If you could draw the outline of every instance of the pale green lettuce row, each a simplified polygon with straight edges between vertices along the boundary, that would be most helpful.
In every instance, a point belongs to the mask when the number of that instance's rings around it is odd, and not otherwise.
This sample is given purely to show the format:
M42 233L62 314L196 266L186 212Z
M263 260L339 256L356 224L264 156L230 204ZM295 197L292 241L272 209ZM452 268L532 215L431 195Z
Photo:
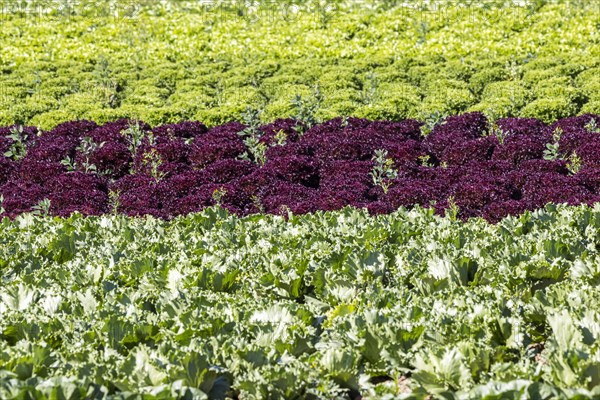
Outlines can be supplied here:
M510 116L536 117L548 122L579 113L600 113L600 73L600 9L595 2L556 1L552 2L482 2L467 6L444 2L398 7L368 0L357 2L343 2L330 9L307 4L291 17L280 3L269 2L255 17L235 9L215 8L202 11L201 2L164 6L152 5L122 19L104 15L106 4L87 5L79 16L2 14L0 37L0 125L33 123L47 130L64 121L84 118L104 122L123 117L139 118L153 125L191 119L200 120L211 126L239 118L247 107L264 109L261 117L265 122L294 115L292 100L297 94L312 99L317 84L323 96L317 115L320 120L346 115L376 119L426 118L431 113L452 114L480 110L495 118Z
M463 223L436 216L428 209L403 210L375 218L355 209L301 216L251 216L240 219L216 208L170 221L119 216L55 218L26 215L0 223L0 398L79 398L83 397L130 398L143 392L147 399L219 397L236 394L243 398L356 398L426 398L428 394L458 399L501 398L590 398L599 396L600 293L599 208L550 206L543 210L505 219L495 226L476 218Z

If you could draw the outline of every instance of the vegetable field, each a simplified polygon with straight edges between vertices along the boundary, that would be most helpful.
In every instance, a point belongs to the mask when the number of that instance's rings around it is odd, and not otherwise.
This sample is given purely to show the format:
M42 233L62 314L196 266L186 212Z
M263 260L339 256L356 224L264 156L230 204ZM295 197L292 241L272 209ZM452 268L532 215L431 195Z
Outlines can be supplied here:
M482 2L366 0L350 1L327 0L273 1L269 0L167 1L156 4L147 0L118 2L106 0L63 2L56 0L3 1L0 43L0 125L29 124L48 129L69 120L88 119L101 123L123 118L140 119L152 125L199 119L210 127L238 119L248 106L264 108L264 123L287 117L294 111L291 102L297 94L310 101L323 97L317 114L323 121L344 115L373 119L423 118L437 112L449 115L470 111L488 112L491 119L513 116L538 118L547 123L580 113L600 113L600 6L597 1L487 0Z
M600 399L600 2L576 0L353 0L159 0L22 0L0 2L0 400L163 400L230 399L359 400Z
M321 210L337 210L347 206L366 208L373 214L389 213L401 206L433 206L439 214L452 213L458 218L483 217L494 223L505 216L539 208L548 203L592 204L600 198L600 115L587 114L560 120L549 126L536 119L514 118L488 121L482 113L475 112L447 118L435 125L412 120L375 122L354 118L339 118L311 126L306 121L287 119L260 126L255 113L248 112L245 123L232 122L208 129L200 121L163 125L153 129L138 121L121 120L99 126L89 120L65 123L43 133L34 127L13 126L0 129L0 172L0 191L3 195L1 214L14 217L24 212L42 212L65 217L76 211L86 215L122 213L132 216L148 215L170 218L218 205L238 215L265 213L284 215L289 211L299 214Z
M0 326L1 398L32 396L53 398L100 397L134 398L134 393L147 393L146 398L225 398L356 398L360 395L372 398L424 398L431 394L441 398L589 398L598 396L600 326L598 310L600 208L560 206L508 218L495 225L474 219L465 223L435 216L432 211L418 208L375 218L355 209L301 216L254 216L240 219L216 208L165 223L155 218L99 217L43 218L29 214L2 222L0 261L4 286L0 292Z

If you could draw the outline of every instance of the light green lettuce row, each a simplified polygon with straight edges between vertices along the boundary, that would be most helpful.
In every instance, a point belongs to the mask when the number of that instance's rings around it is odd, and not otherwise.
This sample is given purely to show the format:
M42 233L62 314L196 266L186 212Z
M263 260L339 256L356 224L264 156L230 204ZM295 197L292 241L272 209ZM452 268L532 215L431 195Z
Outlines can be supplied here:
M197 118L210 126L240 118L247 107L263 110L262 118L265 122L301 114L293 104L296 95L315 104L318 120L347 115L376 119L426 118L432 114L455 114L467 111L483 111L493 119L508 116L536 117L548 122L567 116L584 113L600 113L600 7L596 1L493 1L460 3L449 1L404 2L365 0L361 1L231 2L165 2L136 7L137 2L82 1L70 6L45 7L41 1L3 3L0 18L0 125L31 124L47 129L65 121L84 118L104 122L122 117L139 118L153 125ZM30 4L29 8L18 8L21 3Z
M120 216L53 218L25 214L12 221L3 219L0 229L0 398L131 398L158 399L181 398L319 398L424 399L431 395L451 399L544 398L585 399L600 396L600 263L599 250L600 208L549 206L543 210L508 218L493 226L478 218L462 222L436 216L431 211L418 208L375 218L355 209L301 216L253 216L240 219L216 208L167 222L150 218L137 219Z

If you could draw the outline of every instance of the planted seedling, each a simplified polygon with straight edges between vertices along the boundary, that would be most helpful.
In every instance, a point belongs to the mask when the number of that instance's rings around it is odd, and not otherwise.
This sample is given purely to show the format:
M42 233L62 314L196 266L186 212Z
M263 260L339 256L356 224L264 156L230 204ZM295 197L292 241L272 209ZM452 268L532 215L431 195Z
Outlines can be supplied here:
M36 215L46 216L49 215L50 210L51 206L51 203L50 199L46 198L40 201L39 201L37 205L33 206L32 211L33 214Z
M295 120L303 123L304 127L298 124L295 128L298 133L302 135L305 131L305 128L309 129L313 126L318 123L316 115L319 110L323 100L323 96L318 85L315 85L313 91L312 97L309 99L305 99L300 95L296 95L292 101L292 107L294 108L295 114L290 117Z
M265 209L260 198L256 195L252 195L251 199L253 204L261 214L264 214L265 213Z
M566 164L566 168L568 169L569 173L573 175L578 173L580 170L582 165L582 161L580 157L578 156L576 152L573 152L569 157Z
M14 160L18 161L24 158L27 153L27 149L26 142L29 136L25 134L23 130L23 126L19 126L17 127L13 127L10 129L10 133L7 137L13 141L8 151L6 151L3 155Z
M105 141L99 144L95 143L91 137L84 137L80 144L77 148L77 152L81 154L83 160L81 164L81 168L85 173L93 172L97 172L97 166L90 162L90 156L98 149L104 147ZM65 159L61 160L61 164L65 165L70 172L75 170L79 167L73 158L67 156Z
M247 127L242 131L238 133L241 136L255 136L259 134L260 118L262 111L258 109L254 109L248 106L242 114L242 119L244 123Z
M563 132L561 128L556 128L553 133L553 143L546 143L546 150L544 150L543 157L546 160L555 160L560 159L559 148L559 142Z
M157 184L165 177L165 173L159 170L163 163L162 158L156 149L157 148L152 148L152 149L144 153L142 162L144 166L149 169L150 175L154 180L154 183Z
M585 125L585 128L589 131L593 133L600 133L600 125L597 124L595 119L593 118L591 118L589 122Z
M104 102L114 109L118 104L117 92L120 90L118 82L111 77L112 73L109 61L102 56L96 64L93 73L96 85L104 99Z
M135 157L139 148L141 145L145 136L146 136L146 132L142 128L139 122L137 120L135 124L130 124L128 128L120 132L124 136L128 143L129 149L133 156Z
M488 131L488 135L491 136L495 136L500 144L504 144L507 135L508 134L504 131L494 122L489 125Z
M61 164L67 167L67 171L70 172L72 172L76 170L76 164L75 159L69 156L67 156L59 162L61 163Z
M113 215L117 215L118 214L118 210L120 206L120 197L121 191L119 190L110 190L108 194L109 198L109 206Z
M287 142L287 135L283 130L279 130L275 135L274 137L275 141L275 145L282 146L284 146Z
M376 150L372 159L375 163L370 174L372 177L374 185L379 186L383 189L384 193L387 193L392 183L392 180L397 177L397 170L393 168L394 162L392 158L388 157L388 153L387 150Z
M452 220L452 221L456 221L460 212L460 209L458 205L455 200L454 196L450 196L447 201L448 203L448 207L445 211L446 216Z
M418 157L418 159L421 165L425 167L430 167L428 168L434 167L433 162L432 164L431 159L430 155L429 155L425 154L427 155L422 155Z
M244 142L249 151L250 155L245 151L239 158L244 160L253 161L258 164L264 165L266 158L265 154L267 147L264 143L260 142L258 138L254 137L250 137L246 139L245 138Z
M216 189L215 189L212 194L212 198L215 203L215 205L221 207L223 198L227 194L227 190L223 187L220 188Z
M244 137L244 143L248 151L243 153L240 158L244 160L253 161L262 165L265 163L265 154L267 147L264 143L260 142L260 137L263 135L259 128L260 124L260 117L261 111L249 108L242 114L243 121L247 127L238 133L238 135Z
M422 136L426 136L430 134L436 126L444 124L446 119L448 115L437 110L436 110L431 113L424 114L422 118L423 120L423 124L421 127L421 132Z

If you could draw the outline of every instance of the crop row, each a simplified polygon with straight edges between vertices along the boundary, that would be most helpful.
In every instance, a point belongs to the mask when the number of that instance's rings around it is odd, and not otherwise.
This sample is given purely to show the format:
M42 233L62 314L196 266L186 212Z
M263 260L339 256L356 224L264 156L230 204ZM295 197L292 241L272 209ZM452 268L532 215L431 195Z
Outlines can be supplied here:
M345 399L438 398L452 399L519 398L588 399L599 396L600 345L599 284L600 208L560 206L512 217L493 225L481 220L462 222L435 216L431 210L417 209L376 217L354 209L285 218L275 216L234 217L217 208L171 221L117 216L59 219L26 215L0 222L0 395L2 399L43 398L128 398L161 399L184 398L232 398Z
M287 119L260 126L256 112L248 111L246 124L233 122L207 129L201 122L187 122L150 128L143 123L121 120L100 126L87 120L65 123L50 131L40 132L32 127L13 126L0 129L0 189L2 212L12 217L25 212L43 212L66 217L76 210L89 216L112 212L168 218L219 205L238 215L261 213L286 214L290 211L299 214L321 210L336 210L346 206L365 207L375 214L391 212L402 206L422 205L461 218L482 216L491 221L541 207L548 203L591 204L600 201L600 115L587 115L562 119L549 126L536 119L507 118L491 123L480 113L469 113L448 118L435 125L424 124L415 120L392 122L339 118L317 125Z
M371 119L431 118L433 114L452 115L468 111L484 111L492 120L509 116L538 118L548 123L574 114L600 113L600 8L597 2L488 2L457 5L453 2L425 2L418 4L364 1L353 7L335 2L308 11L296 5L292 16L278 2L270 2L256 19L242 10L206 6L207 2L185 2L189 8L180 9L175 2L165 9L158 3L120 20L111 15L87 15L107 8L92 2L80 14L47 14L37 15L24 12L1 12L0 49L0 125L29 124L49 129L69 120L87 119L102 123L123 118L142 119L153 126L185 120L200 120L211 126L239 119L247 106L263 109L263 123L297 114L296 95L313 104L319 121L347 115Z

